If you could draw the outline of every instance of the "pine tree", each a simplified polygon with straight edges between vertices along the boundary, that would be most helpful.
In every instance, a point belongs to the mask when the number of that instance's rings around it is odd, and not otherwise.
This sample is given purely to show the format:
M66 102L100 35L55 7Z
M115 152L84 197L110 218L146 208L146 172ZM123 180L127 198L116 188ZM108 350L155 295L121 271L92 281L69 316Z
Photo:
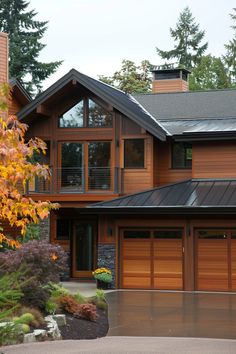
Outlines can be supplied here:
M230 81L228 76L227 71L221 58L215 57L210 55L202 56L200 61L197 66L193 69L189 78L189 89L194 91L195 90L222 89L230 87Z
M42 88L42 81L49 77L53 73L54 73L62 61L60 61L45 63L38 61L39 54L46 45L41 43L41 40L47 28L47 21L37 21L34 19L37 14L34 10L27 11L27 9L29 2L22 0L0 0L0 31L5 32L9 34L9 54L10 58L9 63L9 69L10 77L19 79L28 92L32 94L40 92Z
M175 40L174 50L166 51L156 48L158 54L162 59L166 59L168 60L173 59L177 60L177 65L189 69L193 68L199 61L201 57L206 50L208 46L207 42L201 46L200 43L204 38L205 32L199 30L199 24L195 23L195 19L193 16L188 6L180 14L177 24L175 29L170 28L170 36Z
M123 60L121 69L113 74L113 76L109 77L103 76L99 76L100 80L106 83L122 90L127 93L146 93L151 91L151 81L152 83L150 72L153 66L151 64L148 60L143 60L139 66L136 66L134 62L129 60Z
M234 35L232 39L233 40L230 40L228 44L225 45L226 51L226 55L224 56L224 60L226 65L231 82L232 86L236 84L236 25L232 25L234 26L231 26L234 31ZM230 15L233 21L236 23L236 7L232 10L235 11L235 13L231 14Z

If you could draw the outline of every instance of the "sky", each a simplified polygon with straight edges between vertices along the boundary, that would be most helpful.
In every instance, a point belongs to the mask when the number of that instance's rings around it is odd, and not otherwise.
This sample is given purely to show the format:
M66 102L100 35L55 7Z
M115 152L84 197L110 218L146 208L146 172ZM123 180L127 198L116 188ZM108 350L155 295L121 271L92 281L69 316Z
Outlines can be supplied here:
M44 81L44 89L45 89L73 68L96 79L100 75L108 76L120 69L122 60L127 59L131 60L138 64L145 58L155 65L162 64L156 53L156 47L165 50L171 50L174 44L169 31L170 27L175 28L180 13L188 5L201 30L205 30L205 39L209 44L207 53L217 56L224 54L224 46L233 36L233 31L230 27L233 23L229 15L236 6L235 0L29 0L28 10L35 9L38 14L35 19L43 21L49 21L47 30L42 41L46 46L42 51L39 59L44 62L63 60L62 64L55 74L51 75L49 79Z

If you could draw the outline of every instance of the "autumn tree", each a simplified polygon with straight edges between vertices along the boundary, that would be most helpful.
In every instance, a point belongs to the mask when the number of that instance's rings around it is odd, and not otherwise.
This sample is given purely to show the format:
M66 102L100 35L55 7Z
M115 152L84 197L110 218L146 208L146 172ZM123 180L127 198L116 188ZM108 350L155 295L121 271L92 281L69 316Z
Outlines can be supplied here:
M53 73L54 73L61 63L61 61L46 63L41 62L38 58L42 50L45 46L41 41L46 31L48 22L34 20L37 14L35 10L26 10L30 2L23 0L0 0L0 31L5 32L9 34L9 57L10 55L9 68L10 76L19 79L28 92L32 94L37 93L42 89L42 82Z
M0 220L8 222L11 227L15 227L20 229L20 236L25 234L27 226L32 222L37 223L42 219L48 217L50 210L57 207L59 205L48 202L35 201L31 198L25 195L27 181L37 176L45 179L50 178L48 166L30 162L34 152L46 154L46 146L44 142L38 138L30 140L26 143L25 134L27 129L26 125L18 121L17 117L8 115L7 110L9 95L9 87L3 84L0 88ZM0 236L0 248L4 245L19 246L14 240L9 240L1 229Z
M177 66L186 67L184 68L190 69L194 67L200 60L206 50L208 46L208 43L201 44L206 32L199 30L199 24L196 23L194 18L191 12L189 7L186 7L180 14L178 21L175 28L170 28L170 34L174 41L174 49L166 51L156 48L158 55L163 59L167 60L167 61L171 60L177 62Z
M227 71L221 58L210 55L203 56L197 66L193 68L190 76L189 77L189 90L197 90L218 89L222 89L230 87L230 80Z
M224 59L228 72L231 82L234 85L236 85L236 8L233 9L234 13L230 14L231 17L234 22L234 25L231 26L234 31L234 35L232 39L230 40L228 44L225 45L226 50L226 54L224 55Z
M122 66L120 70L115 72L112 76L108 77L102 75L98 76L101 81L113 86L127 93L146 93L151 91L151 81L152 83L151 74L151 70L153 67L151 63L147 60L143 60L140 65L137 66L133 61L127 60L122 60Z

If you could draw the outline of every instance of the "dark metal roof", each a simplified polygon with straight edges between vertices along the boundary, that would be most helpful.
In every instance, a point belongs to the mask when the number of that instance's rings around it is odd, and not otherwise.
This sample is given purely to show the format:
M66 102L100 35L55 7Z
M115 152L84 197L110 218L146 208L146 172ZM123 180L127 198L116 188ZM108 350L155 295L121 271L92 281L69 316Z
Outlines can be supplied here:
M163 120L159 120L159 121L171 135L175 136L179 136L183 135L183 138L187 138L187 136L193 138L197 134L203 136L204 133L208 133L207 134L208 139L212 135L221 133L221 135L227 135L227 133L236 136L236 118L218 118L204 119L179 119Z
M75 80L89 90L106 101L123 114L133 120L162 141L166 139L166 131L156 119L138 102L131 95L124 93L124 92L102 82L94 79L79 72L73 69L41 94L32 102L21 110L18 115L19 119L22 120L40 104L44 102L71 81Z
M122 209L126 210L131 209L157 209L155 210L164 209L168 212L168 209L203 209L226 208L228 207L236 209L236 179L193 179L169 185L159 187L146 191L130 195L104 202L97 203L86 208L99 210L106 209L106 210L113 209L117 210Z

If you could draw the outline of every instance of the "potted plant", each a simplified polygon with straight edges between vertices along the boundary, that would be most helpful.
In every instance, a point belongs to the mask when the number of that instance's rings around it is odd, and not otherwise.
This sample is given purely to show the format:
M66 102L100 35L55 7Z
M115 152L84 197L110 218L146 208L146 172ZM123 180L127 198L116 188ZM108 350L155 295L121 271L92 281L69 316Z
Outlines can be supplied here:
M96 280L97 284L97 288L100 289L108 289L109 287L109 285L112 281L112 273L108 268L102 267L100 268L98 268L93 271L93 275Z

